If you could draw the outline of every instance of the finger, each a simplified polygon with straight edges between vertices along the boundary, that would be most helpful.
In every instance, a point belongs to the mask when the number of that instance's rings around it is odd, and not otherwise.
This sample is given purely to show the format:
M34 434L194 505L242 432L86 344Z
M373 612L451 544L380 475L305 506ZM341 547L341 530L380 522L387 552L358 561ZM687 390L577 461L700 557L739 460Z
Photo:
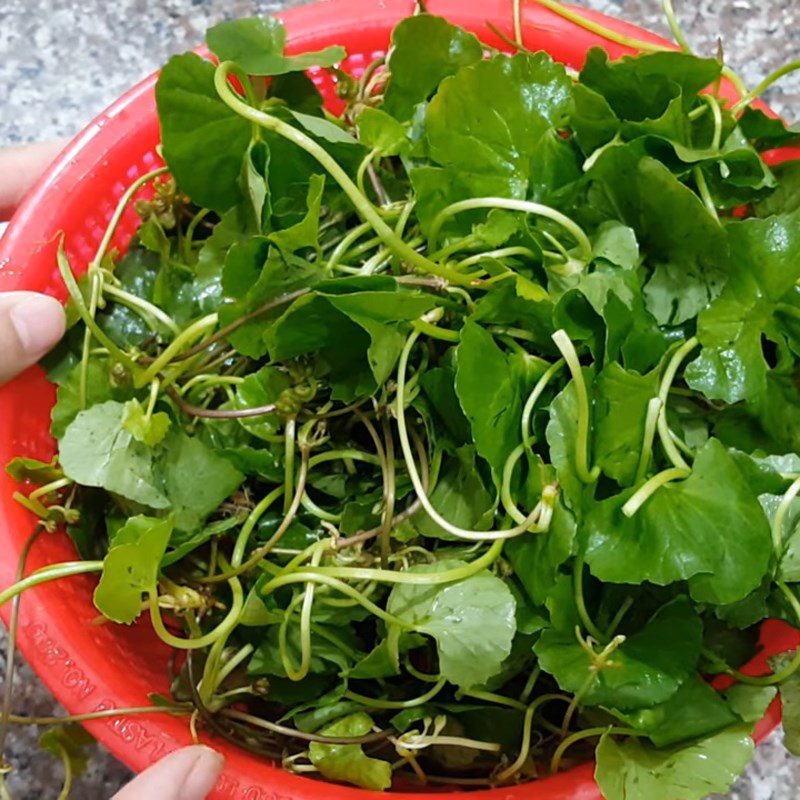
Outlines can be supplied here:
M63 337L65 329L65 315L61 304L53 298L31 292L9 292L0 294L0 384L4 383L36 362Z
M112 800L204 800L216 784L224 764L222 756L206 746L192 746L175 751L142 773L116 794Z
M0 222L7 221L30 189L66 144L65 140L10 147L0 149Z

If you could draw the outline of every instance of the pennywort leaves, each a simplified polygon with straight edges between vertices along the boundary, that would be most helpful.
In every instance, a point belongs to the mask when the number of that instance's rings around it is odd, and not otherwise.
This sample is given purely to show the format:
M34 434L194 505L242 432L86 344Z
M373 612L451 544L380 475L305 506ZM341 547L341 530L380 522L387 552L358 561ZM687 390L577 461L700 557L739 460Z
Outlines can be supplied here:
M511 593L501 580L487 572L441 587L426 587L424 583L401 585L394 589L387 602L387 610L411 625L419 632L430 635L436 640L442 676L459 686L467 689L484 683L498 672L503 661L510 653L515 627L515 602ZM419 566L414 569L415 575L454 569L464 566L463 562L446 560L430 566Z
M757 679L740 675L769 616L800 624L798 357L800 353L800 185L796 163L770 169L760 154L797 136L782 122L742 104L734 110L716 90L723 64L679 50L620 58L592 49L577 77L543 52L500 53L444 19L422 12L398 23L388 53L352 76L339 43L305 53L270 16L223 22L207 34L212 60L181 54L164 66L155 91L166 167L131 188L140 224L126 255L113 252L114 224L86 274L74 275L62 252L59 268L69 290L69 332L44 366L58 390L51 422L59 453L23 452L8 466L20 502L48 532L63 523L85 562L44 567L3 592L4 599L48 579L101 571L94 604L108 620L129 625L146 609L158 637L176 652L169 705L292 769L373 791L439 778L501 787L597 754L597 782L607 800L697 799L728 787L753 751L749 733L779 689L789 745L797 747L797 655L788 654ZM69 738L53 737L51 747L72 764ZM707 676L725 674L734 684L719 693ZM318 87L335 85L335 104L325 105Z

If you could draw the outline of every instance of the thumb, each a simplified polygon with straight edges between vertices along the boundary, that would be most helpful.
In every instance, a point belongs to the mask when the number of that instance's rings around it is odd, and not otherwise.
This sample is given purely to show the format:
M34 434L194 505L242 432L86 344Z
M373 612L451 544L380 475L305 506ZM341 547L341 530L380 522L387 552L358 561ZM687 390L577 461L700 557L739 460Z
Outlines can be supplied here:
M45 169L65 146L66 140L10 147L0 148L0 174L3 178L0 182L0 221L8 220L27 193L32 187Z
M65 313L59 302L53 298L31 292L9 292L0 294L0 384L4 383L36 362L61 339L65 330Z
M224 765L222 756L209 748L201 745L197 745L177 750L143 772L114 796L113 800L205 800L217 781Z

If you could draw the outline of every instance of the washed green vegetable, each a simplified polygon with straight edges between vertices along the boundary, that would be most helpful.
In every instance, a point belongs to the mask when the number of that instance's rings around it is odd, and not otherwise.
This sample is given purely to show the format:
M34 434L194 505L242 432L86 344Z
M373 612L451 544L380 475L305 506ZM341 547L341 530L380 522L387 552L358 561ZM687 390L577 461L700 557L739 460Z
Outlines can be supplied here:
M732 104L719 93L722 76L739 81L720 61L660 48L614 62L595 49L578 75L541 52L499 53L441 18L421 13L398 23L389 53L355 79L340 71L341 47L287 57L282 23L266 17L222 23L207 34L218 64L193 54L176 56L163 68L156 91L166 167L140 180L122 202L134 201L142 223L126 254L116 259L104 244L86 271L59 254L73 328L46 365L59 390L52 417L58 459L43 463L20 453L8 473L30 485L16 496L51 530L65 522L84 560L40 569L0 594L2 603L37 583L83 572L100 574L93 600L101 616L123 625L148 614L156 634L182 655L170 698L155 698L156 705L300 773L378 791L408 785L509 786L596 756L596 780L606 800L695 800L728 788L752 756L754 725L780 690L791 744L797 749L799 654L785 654L767 675L743 675L763 619L777 616L800 628L800 408L796 390L800 361L800 217L796 163L770 170L760 154L796 138L791 129L752 107L756 92ZM305 71L311 67L335 71L344 114L332 116ZM734 685L718 693L706 679L728 675ZM70 739L47 744L71 760Z

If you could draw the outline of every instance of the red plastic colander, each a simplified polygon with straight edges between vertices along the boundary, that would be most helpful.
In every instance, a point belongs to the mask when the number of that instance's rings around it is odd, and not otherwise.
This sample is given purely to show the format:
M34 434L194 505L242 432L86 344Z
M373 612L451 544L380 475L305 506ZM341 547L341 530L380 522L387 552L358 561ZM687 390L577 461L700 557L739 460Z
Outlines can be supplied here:
M0 243L0 291L24 289L44 292L63 299L66 293L56 267L57 237L63 232L70 261L80 271L90 262L120 196L137 177L161 164L155 150L159 140L152 76L130 91L85 129L62 153L19 210ZM97 614L90 601L95 579L83 576L44 585L23 595L18 643L27 660L71 714L147 705L150 692L168 693L167 649L145 623L128 626L90 624ZM343 67L356 74L387 48L392 27L415 8L412 0L328 0L284 13L290 52L319 49L332 44L344 44L349 55ZM212 743L226 755L226 771L212 797L217 800L365 800L382 795L299 777L222 742ZM0 466L19 454L47 460L55 453L48 420L55 394L40 368L33 368L0 391ZM139 771L172 750L192 742L186 720L155 714L94 721L86 726L111 752L133 769ZM614 57L630 52L532 2L523 7L524 41L531 50L543 49L572 67L579 68L589 47L601 44ZM600 800L590 763L554 777L518 787L472 792L474 800ZM428 0L429 9L472 31L488 44L503 48L503 43L486 25L487 19L511 35L512 0ZM15 483L2 471L0 481L0 587L14 582L20 550L35 524L32 516L12 499ZM748 668L763 673L767 656L800 645L800 634L780 623L768 622L762 628L763 652ZM29 559L29 569L77 557L66 534L41 535ZM581 12L608 27L641 40L667 44L657 36L590 11ZM117 231L113 245L124 251L138 223L135 214L129 209ZM777 725L780 711L774 704L756 731L760 738ZM328 100L335 106L332 79L321 71L313 76ZM437 794L394 794L407 800L453 797L439 789ZM7 622L9 608L1 610Z

